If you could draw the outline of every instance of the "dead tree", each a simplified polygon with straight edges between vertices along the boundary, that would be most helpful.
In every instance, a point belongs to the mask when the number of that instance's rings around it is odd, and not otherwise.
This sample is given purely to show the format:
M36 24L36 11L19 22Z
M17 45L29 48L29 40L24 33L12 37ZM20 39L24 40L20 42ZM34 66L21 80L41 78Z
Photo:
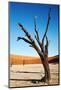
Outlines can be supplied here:
M50 11L49 9L48 18L46 29L42 39L42 41L40 41L39 35L36 25L36 18L34 18L34 25L35 35L36 33L35 38L38 44L38 46L35 41L32 37L24 27L21 23L18 23L18 24L20 27L22 31L23 31L27 38L23 37L19 37L18 36L17 41L20 40L24 40L27 44L28 42L29 46L35 49L40 57L40 58L42 61L42 62L44 69L45 74L43 78L41 80L42 82L46 82L50 80L50 70L48 60L48 47L49 43L47 35L49 23L50 23ZM45 45L44 43L45 41Z

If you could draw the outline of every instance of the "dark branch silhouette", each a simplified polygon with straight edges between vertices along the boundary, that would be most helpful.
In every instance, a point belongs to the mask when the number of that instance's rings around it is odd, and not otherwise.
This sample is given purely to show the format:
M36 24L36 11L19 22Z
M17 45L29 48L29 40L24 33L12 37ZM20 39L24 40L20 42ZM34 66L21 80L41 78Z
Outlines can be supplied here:
M19 23L18 25L22 28L21 29L25 34L29 40L33 42L33 40L31 36L28 32L23 26L23 25Z
M40 52L41 54L41 58L43 56L42 52L40 50L35 42L35 41L27 31L23 26L23 25L19 23L18 25L19 25L21 29L26 35L26 36L32 44L31 46L34 48L35 48L35 49L40 56ZM23 40L24 40L24 38L20 38ZM27 42L26 40L25 42ZM17 39L18 39L18 38L17 37Z
M30 44L32 44L32 42L31 42L25 38L23 37L18 37L17 41L21 39Z
M51 7L48 14L48 19L47 23L46 30L42 39L42 43L44 46L44 40L46 36L48 29L48 28L50 21L51 17L50 16Z
M34 20L35 32L36 33L35 37L39 40L39 36L36 26L36 18L34 16Z
M36 18L34 18L34 22L35 30L36 33L35 38L38 44L42 51L43 53L44 51L41 41L40 43L40 41L38 32L36 26Z

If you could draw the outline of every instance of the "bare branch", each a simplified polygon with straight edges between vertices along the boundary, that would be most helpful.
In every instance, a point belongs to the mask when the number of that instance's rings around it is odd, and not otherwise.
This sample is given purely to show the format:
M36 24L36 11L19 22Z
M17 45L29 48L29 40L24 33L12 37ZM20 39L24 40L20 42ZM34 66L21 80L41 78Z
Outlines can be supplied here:
M23 25L19 23L18 25L22 28L21 29L25 34L30 41L34 42L34 41L31 36L28 32L23 26Z
M42 43L40 41L38 32L36 28L36 18L34 18L34 22L35 30L36 33L35 38L38 44L42 51L43 53L44 51L42 45Z
M27 31L27 29L26 31L22 24L19 24L19 26L20 26L22 31L23 31L30 41L30 42L24 38L23 37L17 38L20 40L21 39L28 43L32 45L32 46L42 58L43 56L40 49L39 48L36 44L32 37L31 36Z
M38 44L41 49L41 50L44 54L44 48L42 44L37 38L35 35L35 38Z
M25 38L23 37L19 37L18 36L17 41L21 39L30 44L32 44L32 42L31 42Z
M35 35L35 38L37 42L41 49L41 43L37 37Z
M38 32L36 28L36 18L34 18L34 22L35 30L34 28L36 35L36 36L39 41L39 36Z
M44 46L44 40L46 36L48 29L48 28L50 21L51 17L50 16L51 7L48 14L48 19L47 23L46 30L42 39L42 43Z
M47 35L46 37L46 45L47 47L49 43L48 40Z

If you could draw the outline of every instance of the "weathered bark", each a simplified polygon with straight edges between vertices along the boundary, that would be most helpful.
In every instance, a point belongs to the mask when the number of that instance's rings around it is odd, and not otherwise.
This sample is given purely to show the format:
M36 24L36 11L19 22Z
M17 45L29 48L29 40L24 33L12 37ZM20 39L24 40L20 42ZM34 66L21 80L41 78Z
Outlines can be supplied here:
M50 78L50 70L48 60L46 57L42 59L42 63L44 68L44 72L45 74L43 78L40 80L44 82L49 82Z

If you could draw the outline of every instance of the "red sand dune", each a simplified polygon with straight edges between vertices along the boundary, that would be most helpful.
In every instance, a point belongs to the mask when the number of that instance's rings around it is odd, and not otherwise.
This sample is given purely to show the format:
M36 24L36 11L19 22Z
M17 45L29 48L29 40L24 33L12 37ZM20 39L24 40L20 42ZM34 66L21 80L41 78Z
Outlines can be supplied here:
M27 56L22 56L14 55L10 55L10 64L38 64L42 63L39 57L35 57ZM58 63L59 61L59 56L57 55L58 56L49 57L48 59L49 63Z

